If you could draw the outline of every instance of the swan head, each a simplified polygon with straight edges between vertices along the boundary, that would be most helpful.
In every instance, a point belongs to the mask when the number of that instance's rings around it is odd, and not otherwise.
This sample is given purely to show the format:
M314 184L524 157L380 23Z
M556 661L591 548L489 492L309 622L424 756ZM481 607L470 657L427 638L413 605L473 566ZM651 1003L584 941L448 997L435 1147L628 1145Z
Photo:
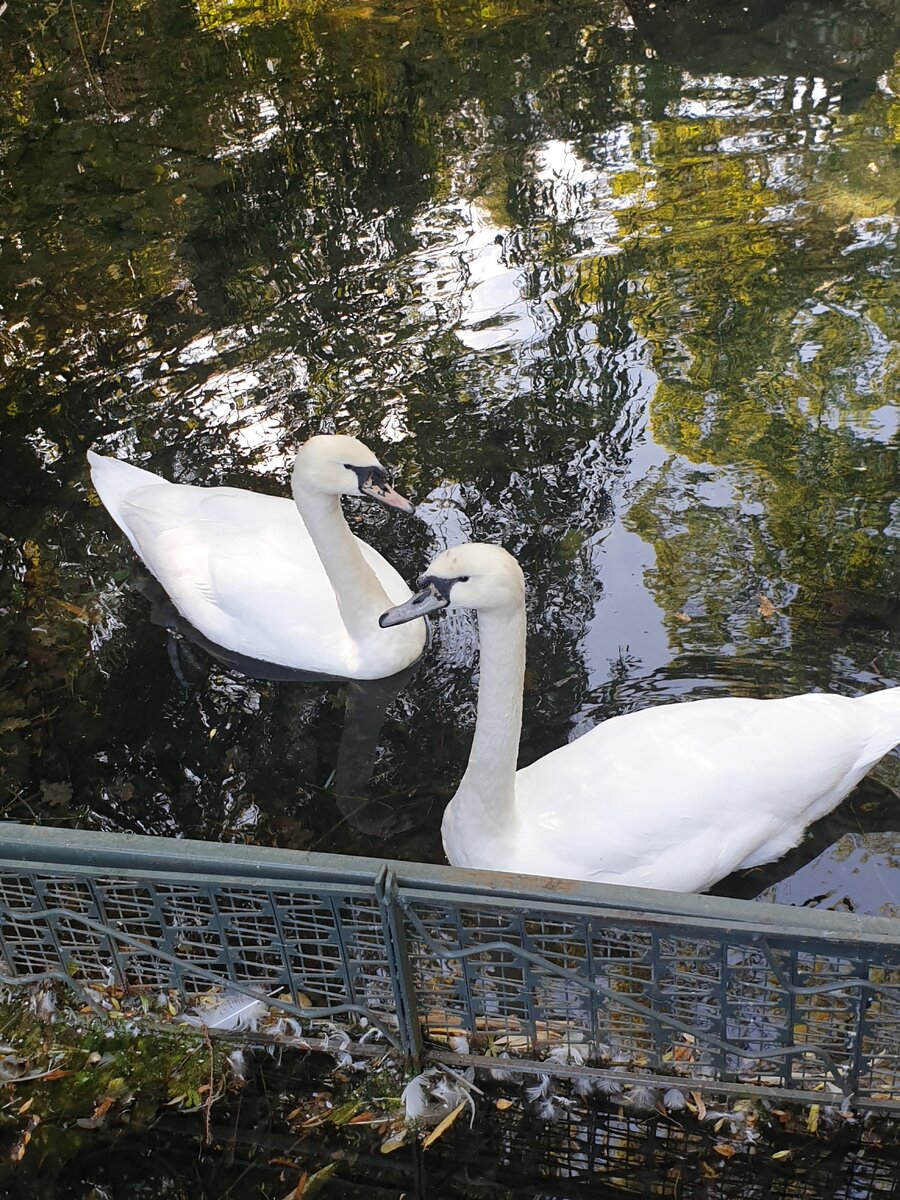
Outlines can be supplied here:
M356 438L345 435L322 434L312 437L298 449L293 470L294 487L334 495L359 495L374 499L387 506L411 513L415 507L390 486L385 469L372 451Z
M516 559L501 547L484 543L467 543L445 551L433 560L426 572L417 581L418 592L408 601L385 612L379 619L380 626L385 627L401 624L439 609L465 607L483 611L518 608L524 604L525 587L523 574Z

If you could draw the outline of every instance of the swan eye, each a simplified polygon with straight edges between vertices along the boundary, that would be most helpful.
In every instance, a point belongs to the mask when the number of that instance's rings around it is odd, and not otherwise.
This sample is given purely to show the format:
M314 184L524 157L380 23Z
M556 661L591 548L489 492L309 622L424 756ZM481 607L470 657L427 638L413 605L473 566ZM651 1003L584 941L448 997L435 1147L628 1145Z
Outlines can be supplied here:
M457 577L457 582L461 582L464 583L469 581L470 577L467 575L463 576Z

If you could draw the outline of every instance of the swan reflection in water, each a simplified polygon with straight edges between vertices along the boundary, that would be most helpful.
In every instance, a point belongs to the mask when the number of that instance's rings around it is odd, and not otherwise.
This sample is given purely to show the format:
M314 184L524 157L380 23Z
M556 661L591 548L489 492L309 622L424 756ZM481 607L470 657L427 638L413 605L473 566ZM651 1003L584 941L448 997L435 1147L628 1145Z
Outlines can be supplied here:
M151 604L150 622L168 630L167 652L172 668L182 687L191 688L207 675L208 658L253 680L282 683L341 684L346 694L344 721L330 788L342 820L359 833L384 839L408 831L421 823L422 798L415 798L408 804L398 804L393 797L390 802L371 797L371 781L376 753L387 710L415 674L421 660L388 678L373 680L354 680L282 666L245 656L212 642L183 617L158 581L141 567L137 567L133 585Z

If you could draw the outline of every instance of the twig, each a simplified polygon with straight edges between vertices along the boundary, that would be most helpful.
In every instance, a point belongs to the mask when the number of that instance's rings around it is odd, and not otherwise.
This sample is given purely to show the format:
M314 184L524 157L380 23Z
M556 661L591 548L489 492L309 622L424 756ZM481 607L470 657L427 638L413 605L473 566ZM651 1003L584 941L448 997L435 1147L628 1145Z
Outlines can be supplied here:
M96 90L96 82L90 67L81 33L78 23L73 0L69 0L69 5L76 34L83 61L92 87Z
M212 1042L207 1027L201 1026L209 1054L209 1082L208 1093L203 1105L204 1135L204 1145L211 1145L210 1117L213 1100L214 1082L214 1052Z
M98 52L98 57L102 55L105 48L110 27L111 19L113 11L114 0L110 0L109 8L107 13L105 25L101 42Z

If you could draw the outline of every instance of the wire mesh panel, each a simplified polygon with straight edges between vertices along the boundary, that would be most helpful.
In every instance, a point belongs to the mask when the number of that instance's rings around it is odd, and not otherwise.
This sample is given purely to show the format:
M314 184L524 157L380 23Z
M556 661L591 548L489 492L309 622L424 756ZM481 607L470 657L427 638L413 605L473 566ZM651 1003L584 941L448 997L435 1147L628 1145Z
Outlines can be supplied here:
M512 1070L577 1071L635 1084L705 1086L834 1103L852 1097L856 1104L900 1110L900 944L892 921L724 900L285 851L10 826L0 832L0 949L7 983L54 978L140 989L176 990L187 1004L209 991L237 992L298 1013L335 1022L353 1038L372 1024L407 1052L489 1066L502 1054Z
M483 1055L518 1053L535 1060L551 1057L654 1078L679 1077L699 1084L712 1080L824 1096L859 1094L873 1101L900 1103L900 990L897 986L900 955L897 944L825 942L754 929L733 930L711 920L689 924L683 917L603 911L571 915L556 905L526 912L513 903L459 896L440 904L407 892L402 895L417 1003L428 1033L452 1045L462 1037Z
M309 1013L341 1015L351 1025L362 1015L394 1021L395 994L383 923L375 894L331 888L259 887L208 880L189 882L85 874L14 873L7 868L0 873L0 947L8 980L64 975L84 985L117 983L127 989L176 989L186 1003L212 990L239 991L268 1000L279 994Z

